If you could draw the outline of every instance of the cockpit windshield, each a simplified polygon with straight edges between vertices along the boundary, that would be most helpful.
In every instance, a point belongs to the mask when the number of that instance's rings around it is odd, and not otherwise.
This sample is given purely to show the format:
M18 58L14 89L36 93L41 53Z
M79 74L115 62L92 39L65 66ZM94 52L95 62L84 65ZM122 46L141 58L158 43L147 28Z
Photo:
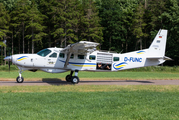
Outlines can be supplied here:
M51 50L47 49L42 49L44 50L39 51L37 54L43 57L47 56L50 52L51 54Z

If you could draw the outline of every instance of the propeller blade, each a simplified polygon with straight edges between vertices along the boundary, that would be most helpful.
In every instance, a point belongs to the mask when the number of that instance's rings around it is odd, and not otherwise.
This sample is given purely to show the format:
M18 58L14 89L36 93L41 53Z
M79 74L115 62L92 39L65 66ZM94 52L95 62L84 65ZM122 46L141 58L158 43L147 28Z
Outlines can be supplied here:
M11 58L9 57L8 64L9 68L9 73L10 71L10 62L12 59L12 55ZM9 51L9 56L10 56L10 49Z

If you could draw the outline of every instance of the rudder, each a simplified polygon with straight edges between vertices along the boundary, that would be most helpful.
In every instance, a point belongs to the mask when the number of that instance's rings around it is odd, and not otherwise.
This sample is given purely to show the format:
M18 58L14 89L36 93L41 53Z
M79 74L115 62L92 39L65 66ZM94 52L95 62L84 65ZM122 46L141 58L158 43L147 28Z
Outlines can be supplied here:
M155 57L160 56L162 57L165 56L166 42L167 38L167 34L168 30L166 30L160 29L155 38L150 46L148 50L148 56L157 56Z

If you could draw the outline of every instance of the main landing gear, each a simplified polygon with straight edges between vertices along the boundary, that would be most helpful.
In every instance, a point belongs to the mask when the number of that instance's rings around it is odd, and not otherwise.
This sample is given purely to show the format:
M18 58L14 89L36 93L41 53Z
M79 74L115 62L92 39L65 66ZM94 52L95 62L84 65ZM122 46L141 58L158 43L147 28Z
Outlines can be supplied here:
M70 74L66 76L66 81L68 82L72 82L74 84L78 84L79 80L78 75L78 70L75 70L75 76L72 76L74 71L70 71L72 72Z
M22 83L24 80L25 79L21 76L22 70L20 70L19 75L16 79L17 83Z

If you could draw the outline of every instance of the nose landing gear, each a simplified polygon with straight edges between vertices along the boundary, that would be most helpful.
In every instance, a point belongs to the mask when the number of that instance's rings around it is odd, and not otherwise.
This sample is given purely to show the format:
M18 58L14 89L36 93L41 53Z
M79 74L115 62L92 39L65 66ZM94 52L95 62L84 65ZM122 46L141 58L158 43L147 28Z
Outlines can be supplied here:
M19 76L16 78L17 83L22 83L24 80L24 78Z
M17 83L22 83L24 80L25 79L21 76L22 70L20 70L19 75L16 79Z

